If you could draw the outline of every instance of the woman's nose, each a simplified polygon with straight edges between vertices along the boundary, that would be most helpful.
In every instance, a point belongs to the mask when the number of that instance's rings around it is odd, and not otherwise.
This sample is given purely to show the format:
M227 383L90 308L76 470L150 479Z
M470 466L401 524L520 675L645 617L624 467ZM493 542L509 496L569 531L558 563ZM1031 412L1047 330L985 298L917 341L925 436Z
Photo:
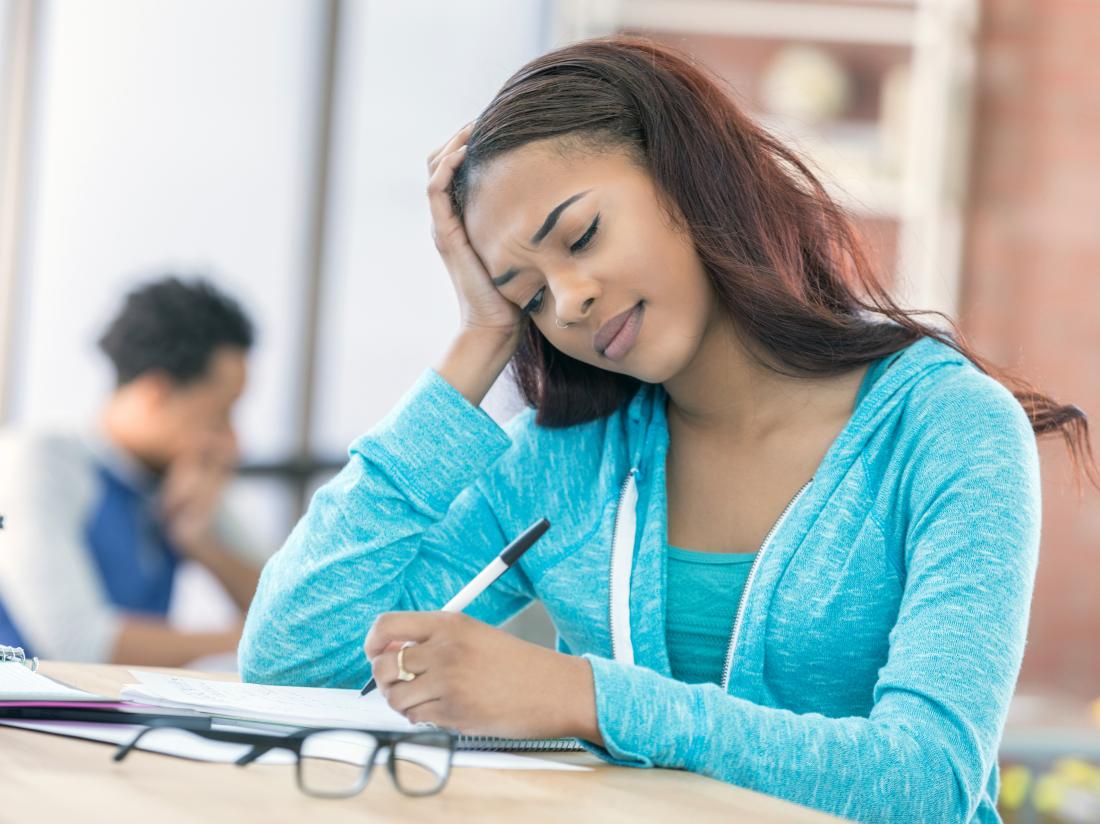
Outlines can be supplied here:
M555 307L557 319L563 324L573 324L584 320L590 315L592 307L602 292L598 282L594 279L573 271L550 280L551 290L554 295Z

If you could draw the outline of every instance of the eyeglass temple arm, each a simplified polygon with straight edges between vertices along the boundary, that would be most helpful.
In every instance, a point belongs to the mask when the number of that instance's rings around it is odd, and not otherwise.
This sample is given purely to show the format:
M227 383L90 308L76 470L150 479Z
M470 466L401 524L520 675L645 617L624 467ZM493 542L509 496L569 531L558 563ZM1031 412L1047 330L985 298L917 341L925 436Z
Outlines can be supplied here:
M279 747L263 744L255 744L250 751L242 756L234 762L238 766L246 766L252 763L260 757L273 749L281 748L286 749L286 747Z
M125 758L136 746L141 737L147 732L151 727L141 731L127 743L120 744L113 757L114 762L119 762Z

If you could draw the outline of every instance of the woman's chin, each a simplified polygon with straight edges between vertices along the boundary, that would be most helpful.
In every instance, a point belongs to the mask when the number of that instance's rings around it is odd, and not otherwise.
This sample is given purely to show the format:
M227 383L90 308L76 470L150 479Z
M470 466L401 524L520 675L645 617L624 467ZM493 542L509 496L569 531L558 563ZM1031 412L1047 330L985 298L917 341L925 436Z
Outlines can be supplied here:
M684 370L684 360L666 351L656 355L649 352L639 352L636 358L629 357L620 363L614 365L615 369L609 370L625 374L645 383L656 384L663 384Z
M598 356L594 351L582 358L575 355L570 355L589 365L607 372L625 375L649 384L662 384L671 379L684 370L686 363L691 359L682 353L665 350L655 354L646 346L635 346L622 360L614 361Z

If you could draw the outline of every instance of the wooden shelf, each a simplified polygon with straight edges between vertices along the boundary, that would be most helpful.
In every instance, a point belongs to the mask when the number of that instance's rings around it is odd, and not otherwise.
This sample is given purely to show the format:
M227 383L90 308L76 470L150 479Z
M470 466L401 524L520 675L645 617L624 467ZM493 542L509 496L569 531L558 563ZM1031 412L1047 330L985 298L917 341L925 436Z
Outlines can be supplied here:
M621 0L621 23L625 28L656 29L661 31L819 42L826 41L867 44L911 46L915 30L915 10L910 3L877 4L786 2L779 0L678 0L674 4L663 0Z

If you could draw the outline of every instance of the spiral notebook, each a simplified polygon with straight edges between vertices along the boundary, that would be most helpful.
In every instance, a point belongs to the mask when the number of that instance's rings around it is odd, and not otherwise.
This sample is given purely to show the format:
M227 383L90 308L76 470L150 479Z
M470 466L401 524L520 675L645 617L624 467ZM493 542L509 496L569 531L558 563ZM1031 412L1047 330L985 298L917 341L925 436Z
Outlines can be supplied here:
M140 683L127 685L122 690L122 698L162 707L195 710L221 718L301 727L318 726L373 728L400 731L423 728L412 724L387 705L378 690L364 697L359 694L360 690L278 686L198 679L137 670L130 670ZM497 751L584 751L574 738L542 739L516 739L481 736L460 736L456 746L463 750Z
M0 644L0 663L12 663L21 664L28 668L33 672L37 672L39 663L37 657L28 661L24 651L21 647L13 647Z
M38 673L38 658L27 659L22 648L0 645L0 701L86 701L98 699L99 696L70 687Z

